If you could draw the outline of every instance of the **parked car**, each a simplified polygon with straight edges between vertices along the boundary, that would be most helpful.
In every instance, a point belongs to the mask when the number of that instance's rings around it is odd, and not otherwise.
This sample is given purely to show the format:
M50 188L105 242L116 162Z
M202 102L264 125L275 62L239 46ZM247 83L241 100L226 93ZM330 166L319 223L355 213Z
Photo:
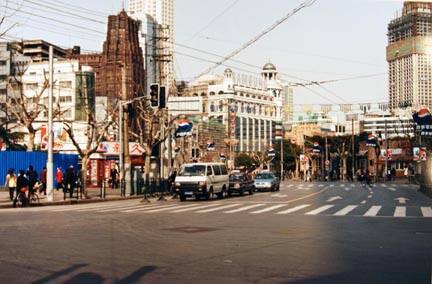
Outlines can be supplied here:
M208 200L215 194L221 199L228 195L229 185L229 176L225 164L219 163L192 163L190 164L184 164L181 168L175 179L175 189L178 193L181 201L185 201L189 197L195 197L195 199L199 199L203 197Z
M254 183L253 181L247 174L239 172L234 172L230 174L229 182L230 180L229 191L229 196L230 196L234 193L238 193L243 196L244 192L249 192L250 195L252 195L254 190Z
M260 191L265 190L275 191L279 190L279 180L273 173L267 172L263 172L256 175L254 183L254 187L256 191Z

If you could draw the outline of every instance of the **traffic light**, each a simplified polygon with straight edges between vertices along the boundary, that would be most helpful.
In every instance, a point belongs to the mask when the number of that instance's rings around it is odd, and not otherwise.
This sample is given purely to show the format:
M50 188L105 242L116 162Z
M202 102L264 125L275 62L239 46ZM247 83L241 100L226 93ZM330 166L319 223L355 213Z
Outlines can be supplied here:
M159 107L159 84L151 84L150 87L150 104L152 108L156 108Z
M159 107L160 109L164 109L166 106L166 87L164 86L160 86L159 91Z

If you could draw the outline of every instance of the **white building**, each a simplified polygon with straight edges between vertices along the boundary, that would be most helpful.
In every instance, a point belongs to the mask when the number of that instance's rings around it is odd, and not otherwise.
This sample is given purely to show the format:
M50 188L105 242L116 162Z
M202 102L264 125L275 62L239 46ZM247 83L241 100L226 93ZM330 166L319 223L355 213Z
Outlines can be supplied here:
M53 97L54 111L59 110L61 115L54 118L54 146L55 150L60 151L73 152L75 149L64 130L63 122L67 122L72 123L75 136L80 144L84 146L86 142L86 131L87 127L86 123L87 111L95 111L95 75L91 67L85 66L80 66L78 60L60 60L54 62L54 90ZM43 87L48 78L49 62L36 62L29 63L22 78L23 86L23 95L28 99L27 108L40 108L48 105L48 88ZM34 127L41 129L36 136L35 144L43 147L46 142L46 132L48 117L48 112L45 108L34 123Z
M287 96L287 91L292 95L291 89L286 87L278 80L276 67L270 62L263 67L261 79L247 75L235 73L230 69L225 70L223 76L213 75L206 75L198 79L196 83L186 88L180 97L170 97L168 105L169 112L173 115L177 114L194 115L201 114L204 119L216 121L226 126L228 136L236 142L235 150L242 152L265 152L273 144L276 125L281 125L283 121L283 98Z
M152 83L161 83L167 87L167 91L174 89L175 85L175 75L173 55L174 51L174 0L129 0L128 12L130 16L141 22L140 46L144 52L147 86Z

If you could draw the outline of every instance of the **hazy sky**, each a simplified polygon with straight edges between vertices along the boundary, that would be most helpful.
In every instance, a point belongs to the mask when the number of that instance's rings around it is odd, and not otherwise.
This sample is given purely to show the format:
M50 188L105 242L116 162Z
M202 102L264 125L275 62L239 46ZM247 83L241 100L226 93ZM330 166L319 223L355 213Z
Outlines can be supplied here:
M341 79L356 76L387 73L385 55L387 24L402 7L404 1L378 0L318 0L316 4L296 14L258 42L241 53L235 58L261 67L269 60L276 65L286 81L303 82L286 75L314 81ZM246 42L294 8L300 4L302 0L176 0L175 42L220 55L226 55ZM0 0L0 11L5 10L5 4L15 8L17 3L21 5L21 12L14 13L8 22L20 22L9 34L19 38L42 38L62 46L80 45L85 50L100 50L103 42L106 26L102 22L106 22L105 15L118 12L122 5L122 0L72 0ZM375 77L325 84L325 89L318 87L311 87L312 91L299 87L295 89L295 104L312 103L344 102L387 101L387 74ZM212 64L178 54L183 53L213 61L219 58L176 46L175 62L178 79L191 79ZM49 13L44 12L49 2L58 4L62 2L89 9L88 13L68 9L70 11L94 20L75 19L59 15L60 11ZM260 69L229 62L227 64L259 74ZM214 73L221 73L225 67L220 67ZM52 19L42 19L36 15L43 15ZM66 25L60 22L70 23L77 26ZM223 15L215 18L224 11Z

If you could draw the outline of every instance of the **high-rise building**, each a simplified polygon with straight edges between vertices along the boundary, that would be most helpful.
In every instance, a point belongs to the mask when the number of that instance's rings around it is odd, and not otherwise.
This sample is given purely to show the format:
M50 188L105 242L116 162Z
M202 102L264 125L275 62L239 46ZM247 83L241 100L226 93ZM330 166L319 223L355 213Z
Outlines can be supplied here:
M173 48L174 36L174 0L129 0L128 14L140 22L140 45L144 52L145 60L146 78L147 86L152 83L159 83L166 86L169 92L175 89L175 74L173 58L174 46Z
M389 65L389 97L390 109L394 110L398 108L411 106L417 108L423 106L432 107L432 0L423 0L421 1L405 1L402 12L388 24L388 35L387 58Z

